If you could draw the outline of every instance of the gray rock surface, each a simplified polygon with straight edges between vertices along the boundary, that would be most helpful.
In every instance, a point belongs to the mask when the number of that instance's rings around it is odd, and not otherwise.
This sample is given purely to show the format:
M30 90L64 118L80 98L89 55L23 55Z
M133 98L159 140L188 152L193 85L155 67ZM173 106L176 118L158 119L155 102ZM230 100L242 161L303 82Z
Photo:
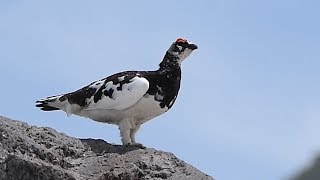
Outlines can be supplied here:
M320 180L320 156L318 156L310 166L305 168L300 172L291 179L293 180Z
M118 145L112 145L102 140L90 139L77 139L58 132L51 128L31 126L23 122L13 120L0 116L0 179L13 180L25 179L27 180L31 179L44 180L48 179L55 180L64 179L71 180L93 179L106 180L113 180L122 179L126 180L137 179L192 179L197 180L214 179L203 173L179 159L170 153L148 148L144 149L136 147L126 147Z

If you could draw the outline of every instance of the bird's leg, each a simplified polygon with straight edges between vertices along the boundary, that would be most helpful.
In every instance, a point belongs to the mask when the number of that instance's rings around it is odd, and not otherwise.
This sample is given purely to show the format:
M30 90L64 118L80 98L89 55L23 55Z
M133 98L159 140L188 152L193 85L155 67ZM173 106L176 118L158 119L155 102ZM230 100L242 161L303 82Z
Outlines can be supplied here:
M120 133L123 146L124 145L131 145L132 143L130 135L130 130L132 127L129 121L129 119L124 119L120 121L119 126Z
M137 126L135 127L130 130L130 134L132 145L135 146L142 148L146 148L143 144L139 143L136 142L135 137L136 134L140 127L141 126Z
M140 127L141 126L137 126L137 127L130 129L130 134L131 140L133 144L136 144L135 135L136 134Z

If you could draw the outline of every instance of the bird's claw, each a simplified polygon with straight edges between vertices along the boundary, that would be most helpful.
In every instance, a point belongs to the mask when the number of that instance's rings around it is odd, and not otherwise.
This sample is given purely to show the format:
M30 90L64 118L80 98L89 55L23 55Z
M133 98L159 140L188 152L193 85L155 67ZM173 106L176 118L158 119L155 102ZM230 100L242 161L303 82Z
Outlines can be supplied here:
M139 143L128 143L124 146L131 147L137 147L142 149L146 149L146 148L143 144Z

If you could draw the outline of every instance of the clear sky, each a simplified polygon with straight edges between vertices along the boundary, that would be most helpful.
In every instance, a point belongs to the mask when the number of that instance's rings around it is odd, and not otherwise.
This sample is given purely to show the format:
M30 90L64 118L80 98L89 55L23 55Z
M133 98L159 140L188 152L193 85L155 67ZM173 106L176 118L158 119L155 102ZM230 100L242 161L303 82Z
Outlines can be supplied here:
M271 180L286 179L310 161L320 151L320 19L320 1L304 0L278 0L260 1L256 0L168 1L129 1L125 3L109 1L85 1L80 0L32 1L0 1L0 99L0 114L15 119L39 126L49 126L69 135L84 138L100 138L112 143L121 143L117 126L99 123L75 116L68 117L62 112L43 112L35 108L34 103L38 98L74 91L94 81L123 70L155 70L171 43L178 37L184 37L197 44L199 48L183 63L182 86L176 103L169 112L143 125L137 136L138 141L149 147L171 152L206 173L220 180Z

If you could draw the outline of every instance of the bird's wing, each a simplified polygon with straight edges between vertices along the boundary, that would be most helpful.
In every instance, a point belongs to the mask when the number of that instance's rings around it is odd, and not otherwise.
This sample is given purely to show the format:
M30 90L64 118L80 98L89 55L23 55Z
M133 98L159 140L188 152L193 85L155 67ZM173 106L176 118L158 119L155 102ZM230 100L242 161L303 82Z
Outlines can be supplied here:
M148 90L149 88L149 81L138 74L128 74L124 73L119 73L98 81L96 81L85 87L75 92L71 93L65 95L66 99L72 104L77 104L82 107L88 110L94 110L98 109L105 110L121 110L126 109L132 106L139 101Z

